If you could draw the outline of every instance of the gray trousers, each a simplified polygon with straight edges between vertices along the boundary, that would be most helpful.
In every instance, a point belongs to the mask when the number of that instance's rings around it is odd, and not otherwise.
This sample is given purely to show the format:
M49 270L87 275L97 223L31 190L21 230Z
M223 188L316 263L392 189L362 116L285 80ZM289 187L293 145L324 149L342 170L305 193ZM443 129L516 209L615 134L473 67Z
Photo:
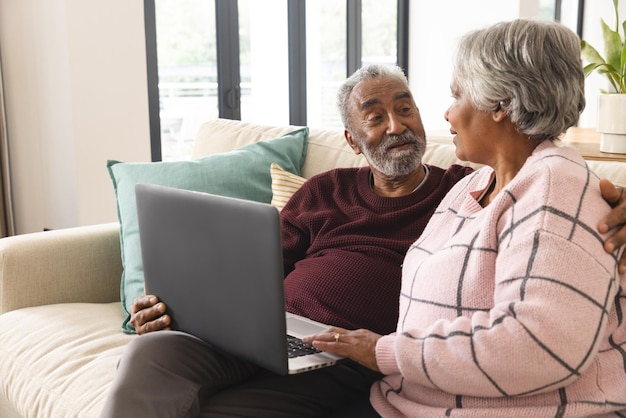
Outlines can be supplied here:
M295 375L280 376L219 351L199 339L184 333L172 331L160 331L143 335L133 340L125 350L109 393L101 417L105 418L174 417L288 417L311 416L377 416L369 404L369 392L371 384L381 376L351 361L345 361L335 366Z

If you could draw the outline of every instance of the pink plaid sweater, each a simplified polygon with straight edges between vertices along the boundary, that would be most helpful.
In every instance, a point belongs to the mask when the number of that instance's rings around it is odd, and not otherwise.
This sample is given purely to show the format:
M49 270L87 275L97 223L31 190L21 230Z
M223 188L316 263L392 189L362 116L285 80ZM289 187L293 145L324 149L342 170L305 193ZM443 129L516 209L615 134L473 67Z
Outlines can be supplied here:
M381 338L376 349L378 365L386 376L372 387L372 403L383 416L440 417L586 417L595 415L622 416L626 413L626 327L623 316L626 312L625 278L616 272L616 255L604 253L596 226L609 209L600 195L598 181L575 150L544 142L538 146L517 175L485 209L476 200L491 180L492 168L484 168L460 181L443 200L420 238L410 248L405 258L397 333Z

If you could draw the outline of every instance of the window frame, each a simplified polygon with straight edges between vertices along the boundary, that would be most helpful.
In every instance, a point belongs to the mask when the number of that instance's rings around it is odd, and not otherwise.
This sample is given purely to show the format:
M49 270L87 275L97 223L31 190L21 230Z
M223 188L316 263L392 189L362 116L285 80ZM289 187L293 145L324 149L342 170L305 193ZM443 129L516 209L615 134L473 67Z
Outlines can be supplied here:
M215 0L216 16L217 66L218 84L218 100L219 118L241 120L241 97L240 80L238 2L230 0ZM307 126L306 58L306 19L305 0L288 0L289 90L289 123L293 125ZM144 15L145 31L148 99L150 132L151 156L152 161L162 161L160 108L160 95L158 83L158 66L155 0L144 0ZM347 14L347 60L346 77L361 66L361 57L362 43L361 0L346 0ZM396 63L408 74L408 30L409 0L397 0L397 54Z

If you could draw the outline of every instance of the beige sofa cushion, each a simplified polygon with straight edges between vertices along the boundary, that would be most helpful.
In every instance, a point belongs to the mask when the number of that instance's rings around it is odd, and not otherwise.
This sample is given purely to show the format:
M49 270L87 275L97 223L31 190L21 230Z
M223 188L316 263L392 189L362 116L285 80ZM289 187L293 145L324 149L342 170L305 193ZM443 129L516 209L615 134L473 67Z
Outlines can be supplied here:
M363 156L355 154L348 144L344 137L343 130L337 129L331 130L315 129L311 129L309 133L309 139L306 158L302 170L302 175L307 178L315 174L339 167L358 167L367 165L367 162Z
M293 126L279 127L267 126L224 119L217 119L206 122L202 125L198 133L192 158L199 158L203 156L230 150L231 146L240 147L249 143L274 138L299 127ZM355 154L346 141L343 129L322 129L310 128L307 150L307 154L302 170L302 177L309 178L318 173L339 167L358 167L367 165L367 162L363 156ZM454 163L479 167L479 165L462 162L456 158L454 145L442 137L435 136L432 142L429 135L428 147L424 157L424 162L443 167L447 167ZM227 144L217 139L225 137L232 138Z
M250 143L273 138L299 128L295 126L276 127L272 126L266 126L224 119L215 119L205 123L200 127L192 155L193 160L211 154L229 151L234 147L238 148ZM306 159L301 171L304 178L308 178L315 174L337 167L349 167L362 166L367 164L364 158L360 155L356 155L348 145L343 136L343 130L337 129L318 129L310 128ZM232 138L228 143L214 139L224 137Z
M4 398L19 407L18 413L25 417L97 417L104 403L106 394L115 373L118 360L124 347L134 336L121 333L122 310L119 302L104 304L68 303L26 308L8 312L0 316L0 373L3 385L0 389Z
M215 119L202 124L198 132L194 145L194 149L192 155L192 159L196 159L208 155L234 150L251 143L282 136L287 133L299 128L295 126L276 127L274 126L265 126L233 120L225 119ZM221 140L229 137L228 141ZM214 138L220 138L216 141Z
M240 147L249 143L272 138L298 128L294 126L277 127L260 125L223 119L215 119L205 123L200 127L193 154L193 158L197 158L211 154L230 150L233 146ZM320 129L310 128L306 159L302 169L302 176L308 178L315 174L337 167L355 167L367 165L365 158L361 155L356 155L346 142L341 129ZM456 158L455 147L451 141L451 135L438 132L427 133L428 145L423 162L445 168L454 163L478 168L480 165L461 161ZM601 178L607 178L615 184L626 187L626 164L619 162L595 161L588 161L589 168ZM214 140L223 137L233 138L229 142Z

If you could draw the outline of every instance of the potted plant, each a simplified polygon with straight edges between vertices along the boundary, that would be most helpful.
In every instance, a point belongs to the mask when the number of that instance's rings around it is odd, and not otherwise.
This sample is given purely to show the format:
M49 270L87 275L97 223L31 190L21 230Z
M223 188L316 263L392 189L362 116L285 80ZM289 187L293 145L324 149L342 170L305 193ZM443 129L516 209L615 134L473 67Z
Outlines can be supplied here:
M626 20L620 23L618 6L619 0L613 0L615 16L615 25L613 30L602 18L601 23L604 47L604 57L585 40L581 40L581 50L582 58L589 63L584 68L585 77L594 72L605 77L609 84L610 90L602 90L599 98L597 130L601 133L600 150L604 152L626 153L626 44L623 37L626 32Z

